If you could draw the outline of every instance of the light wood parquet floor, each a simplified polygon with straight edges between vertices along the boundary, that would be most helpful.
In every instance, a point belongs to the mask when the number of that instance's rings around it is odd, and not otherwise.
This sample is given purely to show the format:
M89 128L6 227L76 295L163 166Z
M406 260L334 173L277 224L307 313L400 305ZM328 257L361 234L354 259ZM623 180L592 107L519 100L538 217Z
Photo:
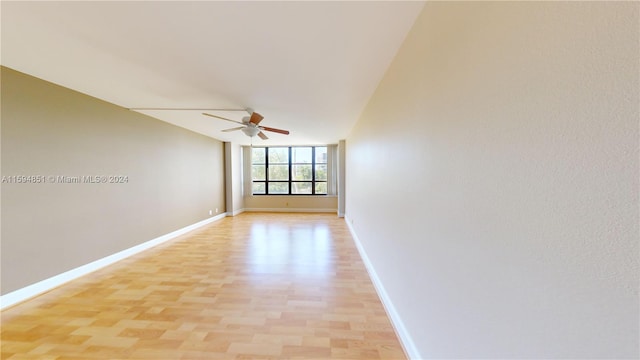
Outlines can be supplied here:
M282 214L247 213L224 219L62 286L52 291L2 312L0 340L2 359L281 359L285 358L326 359L402 359L406 357L368 275L344 221L331 214Z

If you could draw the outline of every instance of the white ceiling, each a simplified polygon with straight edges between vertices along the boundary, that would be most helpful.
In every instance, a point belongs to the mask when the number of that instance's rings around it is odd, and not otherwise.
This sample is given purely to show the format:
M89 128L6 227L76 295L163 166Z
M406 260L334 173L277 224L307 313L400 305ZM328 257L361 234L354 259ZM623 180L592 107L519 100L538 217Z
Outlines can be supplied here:
M127 108L253 108L265 117L261 125L291 130L290 136L269 133L267 142L254 137L254 142L270 145L335 143L346 137L381 79L423 6L423 2L136 2L1 2L1 61L3 65ZM201 115L201 111L173 111L141 111L154 117L221 140L249 144L249 138L240 132L224 133L220 131L236 125ZM243 112L209 112L241 121Z

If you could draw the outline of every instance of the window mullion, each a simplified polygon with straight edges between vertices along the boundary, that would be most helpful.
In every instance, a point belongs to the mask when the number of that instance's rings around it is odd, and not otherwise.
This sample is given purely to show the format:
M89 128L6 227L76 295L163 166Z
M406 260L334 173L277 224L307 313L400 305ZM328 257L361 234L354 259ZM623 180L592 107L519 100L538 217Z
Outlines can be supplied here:
M288 170L289 168L288 175L288 194L291 195L292 193L292 147L288 147Z
M255 186L264 187L264 191L259 192L258 195L327 195L321 191L326 187L327 180L319 180L316 167L322 166L320 173L326 174L327 163L321 158L318 163L318 157L324 155L324 147L308 146L299 147L295 146L277 146L272 148L264 146L264 151L256 151L256 154L263 153L264 178L259 180L251 179ZM257 165L262 165L258 158L253 158L252 164ZM281 162L284 155L288 158L286 163ZM294 180L294 166L298 177ZM286 178L282 176L283 171L287 171ZM307 163L309 154L311 157L311 161ZM274 157L274 162L270 162L270 157ZM294 154L296 154L296 163L293 159ZM309 166L311 174L307 171ZM297 191L294 193L294 187ZM270 175L274 175L272 179ZM320 189L316 188L320 185ZM286 192L282 192L286 188Z
M311 164L312 180L311 185L312 195L315 195L315 153L316 147L314 146L310 149L312 149L312 154L311 152L312 160Z
M265 147L265 160L264 158L265 166L265 195L269 195L269 156L268 151L269 153L269 147Z

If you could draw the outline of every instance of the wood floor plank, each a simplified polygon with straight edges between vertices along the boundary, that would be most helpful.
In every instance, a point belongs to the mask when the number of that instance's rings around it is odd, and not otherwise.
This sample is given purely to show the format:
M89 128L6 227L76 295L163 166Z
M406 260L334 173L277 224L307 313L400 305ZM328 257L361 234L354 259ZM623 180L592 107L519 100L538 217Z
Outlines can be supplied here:
M320 359L406 359L405 355L356 249L343 220L329 214L280 214L247 213L224 219L69 283L43 295L1 312L1 359L276 359L282 358Z

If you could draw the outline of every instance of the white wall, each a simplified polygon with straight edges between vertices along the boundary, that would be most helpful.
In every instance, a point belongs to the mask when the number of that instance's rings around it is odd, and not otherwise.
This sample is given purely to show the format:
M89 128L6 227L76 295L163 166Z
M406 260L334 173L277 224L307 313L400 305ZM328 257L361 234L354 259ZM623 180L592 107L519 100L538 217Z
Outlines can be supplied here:
M234 205L232 210L233 214L238 214L244 210L243 183L242 147L236 143L232 143L231 147L232 155L232 170L233 192L232 190L233 203Z
M244 211L243 185L242 170L242 147L238 144L228 142L224 142L225 156L225 199L227 216L234 216Z
M639 3L571 2L428 2L347 142L347 215L387 293L422 358L639 358L638 263L638 195Z
M346 140L340 140L337 149L338 153L337 160L338 164L337 168L338 196L338 208L337 212L339 217L345 217L346 201L346 195L345 191L346 187Z

